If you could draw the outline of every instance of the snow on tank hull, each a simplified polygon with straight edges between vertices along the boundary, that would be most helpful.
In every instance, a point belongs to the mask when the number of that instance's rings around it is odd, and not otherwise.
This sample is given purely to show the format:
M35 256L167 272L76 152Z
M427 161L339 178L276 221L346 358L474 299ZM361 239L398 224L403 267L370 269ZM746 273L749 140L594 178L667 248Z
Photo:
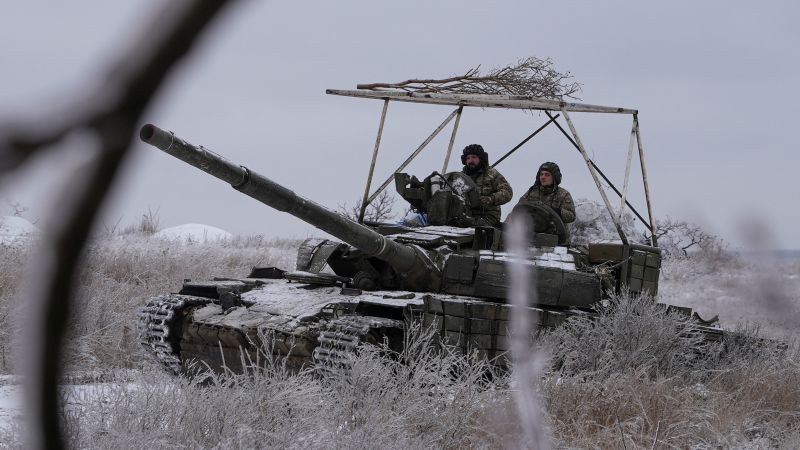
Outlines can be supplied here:
M466 351L476 350L500 366L505 366L509 343L506 337L511 306L465 296L398 291L361 291L337 286L293 282L286 279L244 278L185 283L181 293L154 296L140 312L141 344L164 368L174 373L189 373L207 368L217 372L228 370L240 372L247 366L277 358L296 371L304 367L346 364L347 355L364 343L377 344L386 341L393 350L401 351L405 332L412 322L436 329L438 338L443 342ZM554 327L571 314L589 314L579 309L546 309L533 307L529 310L538 312L541 327ZM332 280L323 274L319 279L322 284Z
M314 351L334 328L340 315L355 311L359 303L354 297L340 294L341 288L296 283L283 279L244 278L239 280L230 279L205 282L186 282L180 294L167 294L151 298L140 314L141 344L162 366L174 373L187 372L208 367L216 371L222 371L224 366L238 373L242 367L275 357L285 360L288 366L298 369L313 363ZM402 329L402 320L377 317L370 325L387 336L397 335ZM401 305L380 297L381 293L372 293L365 297L382 300L391 309L402 313L402 308L408 305L422 304L420 300L405 300ZM367 342L372 339L371 329L357 337Z

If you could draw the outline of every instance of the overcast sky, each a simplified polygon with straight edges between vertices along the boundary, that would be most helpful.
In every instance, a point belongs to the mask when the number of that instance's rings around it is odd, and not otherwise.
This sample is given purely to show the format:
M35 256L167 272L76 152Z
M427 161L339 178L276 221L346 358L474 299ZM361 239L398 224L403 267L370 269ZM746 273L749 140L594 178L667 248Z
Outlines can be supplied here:
M573 1L555 2L373 2L246 2L238 3L216 22L189 58L173 74L143 119L213 150L331 208L361 197L383 102L326 95L325 88L354 89L357 83L399 81L416 77L446 78L480 64L485 69L500 67L529 56L552 58L558 70L571 72L583 86L582 102L638 109L655 215L699 223L738 246L748 246L748 229L767 234L768 247L800 249L800 235L794 231L800 221L796 106L800 105L799 8L795 2L674 1L670 2ZM0 120L37 114L91 89L163 1L89 1L67 2L17 1L4 6L0 19ZM158 210L162 227L188 223L205 223L237 233L300 237L320 234L296 219L268 209L218 181L153 148L137 143L104 213L104 223L134 223L143 212ZM515 189L514 202L532 184L536 169L542 161L558 161L564 173L563 185L576 198L600 199L582 159L554 127L550 127L498 167ZM73 148L67 155L42 157L0 185L1 211L8 214L7 200L24 203L31 219L46 220L49 200L80 159L81 148ZM452 111L451 107L392 103L389 108L375 179L383 180ZM480 142L495 160L546 120L541 114L470 108L464 112L454 147ZM581 138L598 165L621 187L630 128L630 116L572 114ZM449 137L448 127L407 170L421 177L441 168ZM641 184L632 185L631 201L645 213ZM449 167L460 165L455 150Z

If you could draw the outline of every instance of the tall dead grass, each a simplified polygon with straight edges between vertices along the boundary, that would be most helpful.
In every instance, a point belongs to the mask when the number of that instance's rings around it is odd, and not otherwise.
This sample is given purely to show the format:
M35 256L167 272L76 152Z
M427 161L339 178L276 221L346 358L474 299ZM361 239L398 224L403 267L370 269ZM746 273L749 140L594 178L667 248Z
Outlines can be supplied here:
M797 443L797 433L800 428L800 355L795 344L784 350L758 336L753 328L743 330L720 343L705 343L694 322L682 314L668 312L648 298L623 297L612 298L611 306L601 310L597 320L578 317L569 320L566 325L545 336L545 344L551 351L555 363L549 376L542 384L553 425L554 434L563 446L574 448L598 447L603 448L776 448L791 447Z
M177 378L146 370L128 383L105 384L89 395L67 394L64 422L71 444L80 448L494 448L531 447L513 399L522 381L512 373L497 373L483 360L431 345L430 335L415 331L399 355L384 347L366 347L352 362L352 369L319 377L309 371L291 373L277 360L247 375L211 375L209 379ZM562 329L543 338L555 361L562 361L540 379L527 381L542 395L552 443L557 448L791 448L800 442L800 358L795 347L781 352L769 351L752 339L736 339L723 346L705 346L703 354L690 347L698 342L691 333L679 333L693 326L686 318L668 313L647 299L620 297L594 322L575 317ZM563 364L564 355L581 355L581 363ZM598 331L600 327L613 328L614 332Z
M12 343L13 337L19 335L22 324L19 312L19 308L15 307L14 297L20 289L23 276L23 268L31 256L31 248L26 245L8 245L0 244L0 374L13 365L14 355Z
M278 361L270 361L265 368L253 368L249 375L225 374L193 379L175 378L159 372L145 372L127 384L105 384L93 392L65 393L64 428L72 447L81 448L376 448L398 449L419 448L496 448L508 446L521 435L522 427L512 416L498 422L497 412L514 409L506 375L493 373L486 361L432 346L430 333L414 333L404 351L398 354L385 347L366 348L354 359L351 370L328 373L324 379L309 371L291 373Z
M278 361L247 376L229 374L201 382L168 376L141 363L133 329L136 310L149 295L177 290L183 278L204 279L214 276L242 276L255 264L291 267L295 256L288 246L255 237L202 245L157 241L134 235L96 241L87 251L81 276L80 306L74 318L68 360L73 370L140 367L128 381L95 385L91 390L65 387L64 425L72 446L79 448L225 448L283 447L288 448L463 448L531 447L514 401L522 382L541 395L550 438L555 448L800 448L800 360L795 345L782 352L769 351L754 338L733 339L725 347L701 344L693 321L654 305L650 299L617 297L593 321L577 317L539 341L553 363L540 378L524 380L511 373L493 373L484 361L427 345L423 334L416 334L400 355L383 348L366 348L353 362L353 369L322 380L311 372L289 373ZM681 305L688 299L701 303L721 292L730 309L739 304L724 280L734 280L739 293L749 293L740 286L757 275L748 273L749 262L738 263L721 272L691 266L700 260L666 261L658 300ZM0 351L10 355L15 325L13 295L29 252L23 248L0 254L0 320L5 320ZM20 446L18 427L1 431L0 440L10 447ZM794 286L796 273L775 272L796 266L769 266L785 286ZM797 306L797 293L781 292L781 298ZM4 361L3 371L13 371L13 361ZM742 330L746 337L755 334L753 327Z
M800 259L780 258L762 254L740 254L717 258L712 255L698 255L692 259L670 258L664 260L659 283L659 301L668 304L692 307L706 319L718 315L723 325L728 328L744 325L758 324L761 332L771 337L786 338L795 334L800 318Z
M287 240L271 240L258 236L245 236L223 241L200 244L161 240L135 233L118 236L109 236L92 241L85 251L76 299L66 358L66 362L71 370L91 370L99 368L122 368L138 366L142 356L137 344L136 312L150 296L179 290L184 279L206 280L215 276L226 277L243 277L248 275L252 267L258 265L274 265L285 269L294 267L293 241ZM24 247L14 247L0 253L0 325L5 325L0 328L0 373L12 373L15 369L12 348L24 348L24 343L18 341L23 306L15 296L22 278L22 269L26 264L31 253ZM36 274L31 273L29 282L35 282Z

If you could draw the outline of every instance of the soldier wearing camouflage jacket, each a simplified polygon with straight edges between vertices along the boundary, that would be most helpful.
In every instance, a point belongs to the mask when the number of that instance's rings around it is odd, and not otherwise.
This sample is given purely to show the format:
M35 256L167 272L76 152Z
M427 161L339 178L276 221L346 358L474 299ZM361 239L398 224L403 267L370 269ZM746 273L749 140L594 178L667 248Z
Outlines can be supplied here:
M575 208L573 200L569 192L566 189L559 187L562 177L559 166L555 163L551 162L545 162L540 167L537 173L537 177L533 186L520 198L519 203L532 202L540 202L552 208L561 218L565 224L574 222L576 218Z
M509 202L513 196L513 190L503 175L493 168L489 167L488 156L480 144L472 144L463 149L461 160L464 165L462 171L469 176L477 184L481 204L479 213L474 215L476 221L475 225L482 225L495 226L499 225L501 216L501 205Z

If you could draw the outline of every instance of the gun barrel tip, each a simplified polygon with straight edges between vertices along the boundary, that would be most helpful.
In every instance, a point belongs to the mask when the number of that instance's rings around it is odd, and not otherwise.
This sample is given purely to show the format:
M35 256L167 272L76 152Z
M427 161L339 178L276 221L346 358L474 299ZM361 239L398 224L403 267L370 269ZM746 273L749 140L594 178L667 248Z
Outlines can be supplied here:
M155 133L156 127L151 124L147 124L143 126L142 127L139 134L141 140L146 142L150 140L153 136Z

